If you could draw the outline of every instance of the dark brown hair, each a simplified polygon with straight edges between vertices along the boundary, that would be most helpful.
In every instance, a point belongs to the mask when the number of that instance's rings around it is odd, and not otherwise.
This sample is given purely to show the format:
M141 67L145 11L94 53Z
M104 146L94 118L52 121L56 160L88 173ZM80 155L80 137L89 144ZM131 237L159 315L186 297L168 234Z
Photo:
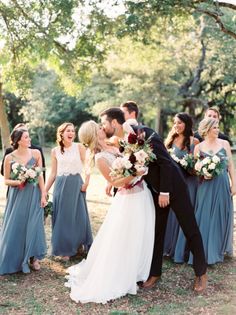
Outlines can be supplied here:
M181 121L185 123L185 128L183 133L184 137L183 143L182 145L182 149L187 148L188 151L190 151L190 137L193 136L193 132L192 130L193 126L193 122L191 116L187 113L183 112L175 114L175 117L179 118ZM169 149L171 148L174 141L174 140L178 135L174 129L175 128L172 128L167 137L165 144L168 150Z
M139 113L139 109L137 104L133 101L128 101L122 104L121 105L122 108L126 108L127 109L129 113L135 112L135 116L137 120Z
M107 115L107 119L110 123L113 119L116 119L118 123L122 125L125 121L124 114L122 110L118 107L111 107L113 108L109 108L103 111L100 115L100 117Z
M21 139L24 132L28 132L28 130L24 129L16 129L14 130L13 130L10 136L11 142L11 144L14 150L16 150L17 149L19 145L18 143Z

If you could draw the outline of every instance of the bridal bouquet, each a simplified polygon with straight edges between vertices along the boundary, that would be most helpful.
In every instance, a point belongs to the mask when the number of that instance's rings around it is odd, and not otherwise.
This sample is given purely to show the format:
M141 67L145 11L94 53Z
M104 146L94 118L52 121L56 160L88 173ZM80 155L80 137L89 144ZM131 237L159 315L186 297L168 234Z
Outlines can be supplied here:
M119 150L122 155L116 158L112 164L111 169L110 176L116 178L122 177L126 177L131 175L133 176L137 176L137 173L146 172L148 164L156 159L156 157L154 153L150 142L152 135L145 141L145 133L143 132L139 134L131 133L123 140L119 140L119 144L120 146Z
M34 165L30 167L27 166L27 167L16 162L12 164L12 168L11 175L10 174L11 179L18 180L22 181L22 184L18 186L19 189L23 189L26 184L27 183L31 183L35 185L39 184L38 183L38 179L41 174L43 170L42 168Z
M195 170L197 175L201 177L203 179L211 179L214 177L218 176L225 168L226 162L226 158L220 158L216 155L212 156L203 157L199 155L197 161L195 165Z
M195 174L195 166L196 160L193 154L191 153L186 153L181 159L176 156L174 152L174 149L170 149L169 152L172 158L183 168L190 174L192 175Z

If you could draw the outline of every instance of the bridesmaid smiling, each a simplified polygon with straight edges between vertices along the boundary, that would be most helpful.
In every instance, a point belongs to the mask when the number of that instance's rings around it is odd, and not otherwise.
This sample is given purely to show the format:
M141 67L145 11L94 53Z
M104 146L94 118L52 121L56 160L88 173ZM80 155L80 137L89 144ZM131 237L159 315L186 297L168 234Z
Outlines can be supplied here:
M87 207L85 198L85 194L89 181L89 174L87 174L84 183L81 176L83 169L83 164L85 160L85 148L82 144L74 142L75 136L75 128L72 123L66 122L59 126L57 130L57 140L58 146L52 149L51 154L51 172L46 185L46 192L48 192L54 182L53 201L52 230L52 254L58 256L62 256L64 262L68 260L78 252L79 248L83 247L87 250L92 242L92 235Z
M195 147L194 154L197 158L199 154L203 157L211 157L215 155L225 162L224 170L217 176L216 176L211 179L206 179L199 185L196 198L196 210L195 208L196 219L201 233L207 261L208 264L214 264L218 262L223 262L225 254L232 255L233 251L233 205L232 196L236 194L236 183L234 167L230 146L228 141L224 140L218 138L219 130L219 121L211 118L206 118L200 122L199 129L198 128L199 133L205 140ZM192 254L190 258L190 263L192 263ZM230 176L231 184L229 178Z
M29 183L23 179L12 179L12 173L18 164L25 168L30 168L35 166L42 167L42 161L40 151L29 148L31 143L28 131L24 129L17 129L12 132L11 137L11 141L14 151L6 156L4 163L4 172L5 184L9 186L9 190L7 202L0 237L0 275L5 274L18 272L29 273L30 271L29 264L35 270L40 270L40 265L39 260L45 256L46 252L46 247L43 218L44 214L43 208L46 204L46 196L44 186L43 176L39 175L38 180L38 184Z

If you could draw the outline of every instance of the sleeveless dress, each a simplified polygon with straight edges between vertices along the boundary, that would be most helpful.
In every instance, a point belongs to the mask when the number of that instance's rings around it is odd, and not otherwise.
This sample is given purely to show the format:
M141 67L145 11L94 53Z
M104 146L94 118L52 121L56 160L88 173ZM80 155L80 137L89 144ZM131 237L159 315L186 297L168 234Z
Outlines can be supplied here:
M21 271L24 273L29 273L30 269L28 264L29 258L34 256L37 259L42 259L46 253L46 245L44 227L44 210L40 207L41 197L41 193L38 185L37 185L28 182L22 190L17 187L9 186L9 191L2 227L0 234L0 274L8 274ZM26 166L33 166L36 162L33 156L28 162ZM11 164L15 163L13 160Z
M64 155L60 152L60 147L56 147L55 151L57 162L57 175L54 186L53 197L52 231L52 255L59 256L72 256L77 254L80 245L83 245L88 248L92 242L92 235L86 200L86 193L80 191L83 181L80 174L82 171L82 162L81 162L79 149L77 143L73 143L71 147L65 149Z
M218 262L223 262L225 254L232 255L233 251L233 203L231 195L229 179L227 169L227 163L225 163L225 168L222 173L210 180L205 180L199 185L196 198L195 215L202 237L206 258L207 264L214 264ZM220 159L226 159L227 155L225 149L221 148L216 154ZM211 156L211 155L202 151L200 152L204 157ZM192 263L192 255L190 255L189 263Z
M70 296L73 301L84 303L90 302L101 303L106 303L107 301L121 297L127 294L137 294L137 281L144 281L148 278L151 264L154 240L155 210L152 196L144 181L130 189L118 189L102 225L96 236L88 254L87 259L76 265L68 268L68 281L65 285L71 288ZM108 152L101 152L96 155L96 159L103 158L111 165L115 158L114 155Z
M174 257L175 262L183 262L185 253L186 241L185 237L179 225L178 221L174 212L170 209L169 213L168 218L165 236L164 249L164 255L169 256L173 258ZM197 177L189 174L183 170L184 177L187 184L192 204L194 206L195 202L197 189L198 181ZM186 149L182 150L173 143L172 148L174 150L174 154L181 160L188 152ZM192 153L194 149L194 143L190 147L190 152Z

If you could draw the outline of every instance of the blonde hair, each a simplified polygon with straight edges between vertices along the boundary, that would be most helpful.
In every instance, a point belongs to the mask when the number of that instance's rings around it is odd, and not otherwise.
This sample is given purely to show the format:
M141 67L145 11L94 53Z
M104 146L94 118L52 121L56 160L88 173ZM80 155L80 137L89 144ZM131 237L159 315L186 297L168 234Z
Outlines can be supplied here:
M61 152L62 154L64 153L64 149L63 134L66 129L68 126L72 126L74 128L76 127L72 124L74 123L66 122L62 124L57 128L57 135L56 133L57 139L56 141L57 143L60 147L61 148Z
M87 148L89 148L92 153L96 153L96 150L97 152L99 146L98 143L97 133L99 129L99 126L95 121L91 120L90 121L84 122L79 129L78 135L79 139L80 142L84 144Z
M210 129L217 124L218 126L218 120L211 118L206 118L202 120L199 124L198 131L201 137L205 138Z

